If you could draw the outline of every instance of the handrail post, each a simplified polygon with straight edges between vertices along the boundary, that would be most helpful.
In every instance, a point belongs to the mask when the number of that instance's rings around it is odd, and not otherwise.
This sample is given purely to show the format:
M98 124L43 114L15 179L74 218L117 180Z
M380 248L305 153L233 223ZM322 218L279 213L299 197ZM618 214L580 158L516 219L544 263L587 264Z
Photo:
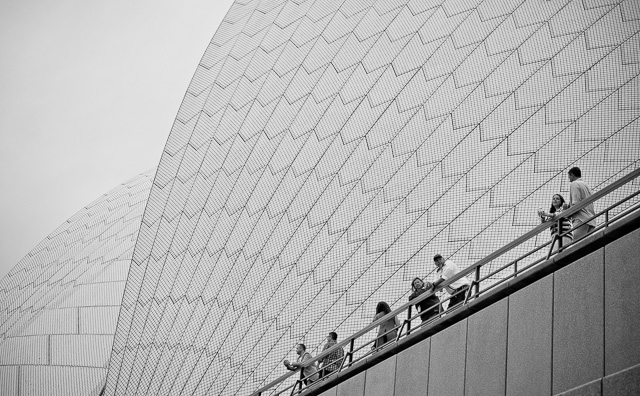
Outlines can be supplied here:
M299 384L299 389L297 393L301 393L302 391L304 380L304 367L301 367L300 370L300 378L297 382L296 386L294 386L292 396L295 392L296 394L295 389Z
M556 234L558 235L558 250L556 251L560 252L563 246L563 238L561 224L562 217L559 217L557 223L557 230Z
M411 330L411 322L412 312L412 308L410 305L407 311L407 335L409 335Z
M553 236L551 242L548 253L547 252L546 260L548 260L552 254L553 253L553 249L557 240L560 239L557 233Z
M355 339L352 338L350 341L349 352L349 364L348 366L350 367L353 361L353 355Z
M479 295L480 274L480 266L477 266L475 270L475 294L477 298Z
M605 212L605 218L604 227L607 228L609 224L609 210L608 208Z
M517 275L518 269L518 261L516 261L518 260L514 261L514 277L518 276Z

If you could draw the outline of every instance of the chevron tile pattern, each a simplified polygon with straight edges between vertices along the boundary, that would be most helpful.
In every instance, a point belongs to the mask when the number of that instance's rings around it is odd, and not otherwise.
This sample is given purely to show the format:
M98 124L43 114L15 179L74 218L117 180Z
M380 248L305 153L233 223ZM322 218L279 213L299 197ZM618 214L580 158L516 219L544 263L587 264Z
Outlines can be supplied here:
M34 395L38 394L77 395L97 394L104 384L121 301L135 243L152 182L154 171L149 171L126 182L102 196L68 220L38 245L0 281L0 395Z
M348 335L369 324L378 300L402 305L413 276L433 277L432 255L442 253L464 268L537 225L536 208L547 205L555 191L568 195L567 169L578 164L596 191L636 167L640 158L639 97L640 9L637 1L565 1L281 0L259 1L235 1L204 55L177 116L154 181L125 291L107 379L106 394L246 394L285 373L280 361L291 356L295 344L302 341L315 350L329 330Z
M548 206L553 192L568 194L567 169L577 165L583 169L586 181L596 190L638 167L640 156L640 58L640 9L638 1L445 0L236 0L207 48L184 99L162 156L144 216L124 294L108 374L106 394L245 395L285 373L280 361L293 357L294 344L304 341L315 354L328 330L346 337L371 322L377 301L404 304L412 277L434 278L432 256L438 252L466 267L537 225L536 208ZM539 240L521 248L526 250L546 241Z
M125 291L100 293L93 305L118 306L122 297L106 379L106 395L245 395L285 373L281 361L293 358L295 343L304 342L315 355L326 333L334 330L343 338L370 323L378 300L397 306L406 302L410 281L416 276L434 279L432 257L438 252L465 268L539 224L536 209L548 206L554 192L568 197L567 169L579 165L588 184L597 191L640 165L640 2L633 0L590 1L581 0L237 0L210 42L188 89L163 152L140 225L139 217L109 217L109 208L99 210L106 231L92 231L91 227L53 233L55 255L43 260L23 262L1 283L3 347L18 351L0 355L15 360L0 372L12 378L14 366L48 359L39 343L53 349L57 340L35 339L27 344L17 337L36 333L47 318L58 317L47 304L74 286L86 271L99 280L106 263L127 262L113 276ZM547 241L541 236L504 257L505 262ZM97 239L110 245L90 251L84 244ZM127 242L112 248L121 235ZM132 199L143 203L143 191Z

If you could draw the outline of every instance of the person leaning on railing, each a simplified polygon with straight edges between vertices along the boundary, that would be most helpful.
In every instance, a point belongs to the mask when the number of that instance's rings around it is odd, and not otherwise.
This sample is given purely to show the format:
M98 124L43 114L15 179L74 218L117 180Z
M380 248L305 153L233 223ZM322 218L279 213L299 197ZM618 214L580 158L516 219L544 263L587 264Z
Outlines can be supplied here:
M324 377L339 369L341 365L341 362L344 356L344 352L343 348L336 348L336 349L323 358L318 360L318 364L322 364L322 367L320 371L320 378ZM323 348L322 352L323 352L331 348L337 344L337 333L333 332L329 332L326 338L326 342Z
M433 259L434 260L434 264L437 268L437 274L440 278L433 283L433 287L436 287L446 280L451 278L460 272L460 271L456 264L451 260L445 260L440 254L436 254ZM449 309L460 303L464 302L465 296L464 290L468 289L471 283L465 276L448 285L445 289L452 296L449 300L448 310Z
M416 308L420 314L421 320L423 323L440 313L440 309L441 307L439 298L434 294L419 303L415 304ZM433 289L433 285L428 282L424 282L417 276L412 282L412 293L409 297L409 302L426 292L431 292Z
M298 344L296 347L296 352L298 355L297 361L292 363L287 360L283 362L285 366L288 370L294 371L298 368L303 368L301 369L304 379L304 384L307 385L319 379L319 375L317 371L317 367L315 362L309 364L305 366L304 363L305 362L313 359L312 355L306 351L306 346L303 344Z
M570 231L572 227L571 219L567 218L561 218L560 221L561 228L558 232L557 221L552 224L550 228L552 239L553 237L553 246L551 251L556 251L558 248L558 241L556 241L556 236L563 233L562 240L562 246L565 247L572 243L573 235ZM563 210L567 209L568 205L560 194L554 194L552 198L552 203L548 212L541 210L538 211L538 216L540 216L542 222L552 220L556 220Z

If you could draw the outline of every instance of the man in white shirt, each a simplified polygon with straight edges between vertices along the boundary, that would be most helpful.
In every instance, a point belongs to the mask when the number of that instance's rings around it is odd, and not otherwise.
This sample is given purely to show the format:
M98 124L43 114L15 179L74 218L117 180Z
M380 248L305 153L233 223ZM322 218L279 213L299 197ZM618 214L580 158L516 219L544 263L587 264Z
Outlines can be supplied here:
M434 256L434 264L438 268L436 273L440 278L432 284L436 287L446 280L451 278L460 272L459 268L457 266L453 261L444 259L439 253ZM465 292L469 287L471 283L466 277L463 277L445 287L446 291L452 296L449 301L449 309L460 303L464 302L466 293Z
M574 229L573 234L573 240L576 241L582 238L594 230L596 223L594 218L595 212L593 203L590 203L572 216L573 225ZM592 195L591 190L584 181L581 180L581 171L578 167L574 167L569 170L568 175L570 182L570 192L569 207L571 207L578 204Z

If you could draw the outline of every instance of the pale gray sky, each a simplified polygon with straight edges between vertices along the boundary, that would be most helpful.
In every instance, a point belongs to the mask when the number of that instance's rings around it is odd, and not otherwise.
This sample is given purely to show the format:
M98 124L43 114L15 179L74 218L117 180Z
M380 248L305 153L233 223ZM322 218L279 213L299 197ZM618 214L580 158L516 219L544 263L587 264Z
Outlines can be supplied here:
M144 0L138 1L26 0L0 3L0 187L0 279L23 257L45 237L80 209L120 183L139 173L156 166L188 84L208 43L233 1L229 0Z

